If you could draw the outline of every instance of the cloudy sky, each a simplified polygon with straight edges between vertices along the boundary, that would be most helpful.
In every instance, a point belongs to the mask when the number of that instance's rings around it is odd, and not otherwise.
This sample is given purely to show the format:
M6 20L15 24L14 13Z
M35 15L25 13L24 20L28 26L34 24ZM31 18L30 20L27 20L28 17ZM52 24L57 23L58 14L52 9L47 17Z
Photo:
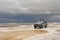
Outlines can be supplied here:
M60 12L60 0L0 0L0 11L8 12L16 14L14 13L18 12L20 13L23 12L29 12L34 13L47 12L47 13L54 12Z
M58 14L56 13L60 14L60 0L0 0L0 21L4 20L3 21L5 20L10 21L17 21L15 20L16 16L16 15L24 13L25 15L25 13L32 14L38 14L36 13L43 14L41 13L46 14ZM54 16L51 17L53 18L49 17L51 19L55 18L54 19L58 18L58 20L60 15L58 16L59 15L54 15ZM57 16L59 17L56 17Z

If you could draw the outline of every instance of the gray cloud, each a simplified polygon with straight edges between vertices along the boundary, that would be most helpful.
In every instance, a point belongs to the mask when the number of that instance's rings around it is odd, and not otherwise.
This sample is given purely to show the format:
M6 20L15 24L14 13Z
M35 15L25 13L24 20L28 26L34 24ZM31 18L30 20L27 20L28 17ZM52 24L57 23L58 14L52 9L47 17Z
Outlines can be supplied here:
M58 15L53 15L52 17L51 14L60 14L60 0L0 0L0 23L2 21L2 22L6 22L9 21L10 22L13 21L13 20L16 21L16 18L17 20L20 20L20 19L17 18L22 15L20 15L21 14L23 13L23 14L26 14L27 13L27 14L32 14L33 13L33 14L36 14L39 13L41 16L42 14L49 14L50 16L47 15L47 17L46 18L47 20L58 21L60 20L60 18L59 19L60 15L59 16ZM21 22L23 20L24 21L23 19L21 19ZM54 12L54 13L53 12ZM19 15L19 16L18 15ZM57 17L56 17L57 16ZM23 17L24 18L24 17Z
M46 12L50 12L48 11L53 12L60 12L60 0L0 0L0 11L6 11L14 13L19 12L28 12L35 13Z

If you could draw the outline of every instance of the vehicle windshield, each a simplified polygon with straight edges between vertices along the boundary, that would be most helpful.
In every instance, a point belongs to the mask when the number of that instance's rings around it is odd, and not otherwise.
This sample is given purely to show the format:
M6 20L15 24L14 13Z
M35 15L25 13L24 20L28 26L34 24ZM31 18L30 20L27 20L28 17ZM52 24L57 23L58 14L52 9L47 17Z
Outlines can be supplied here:
M44 21L40 19L40 20L36 22L39 24L45 23L44 22Z

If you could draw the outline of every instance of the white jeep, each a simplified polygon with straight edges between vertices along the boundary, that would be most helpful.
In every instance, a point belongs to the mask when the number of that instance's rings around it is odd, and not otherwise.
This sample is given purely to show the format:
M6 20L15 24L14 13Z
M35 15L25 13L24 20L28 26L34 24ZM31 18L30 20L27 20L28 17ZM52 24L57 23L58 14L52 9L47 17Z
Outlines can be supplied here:
M40 21L36 21L38 22L33 25L35 29L36 28L40 28L38 29L43 28L47 28L47 22L43 19L38 20Z

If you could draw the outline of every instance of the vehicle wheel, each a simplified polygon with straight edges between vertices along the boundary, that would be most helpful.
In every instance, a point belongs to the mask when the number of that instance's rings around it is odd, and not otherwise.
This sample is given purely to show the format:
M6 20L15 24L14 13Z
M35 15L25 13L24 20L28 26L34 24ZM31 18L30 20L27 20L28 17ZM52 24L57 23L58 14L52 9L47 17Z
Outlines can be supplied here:
M38 28L38 26L40 25L36 24L35 23L34 28Z
M46 23L45 28L47 28L47 24Z
M33 27L36 28L36 26Z
M41 24L39 27L40 29L44 27L42 26Z

